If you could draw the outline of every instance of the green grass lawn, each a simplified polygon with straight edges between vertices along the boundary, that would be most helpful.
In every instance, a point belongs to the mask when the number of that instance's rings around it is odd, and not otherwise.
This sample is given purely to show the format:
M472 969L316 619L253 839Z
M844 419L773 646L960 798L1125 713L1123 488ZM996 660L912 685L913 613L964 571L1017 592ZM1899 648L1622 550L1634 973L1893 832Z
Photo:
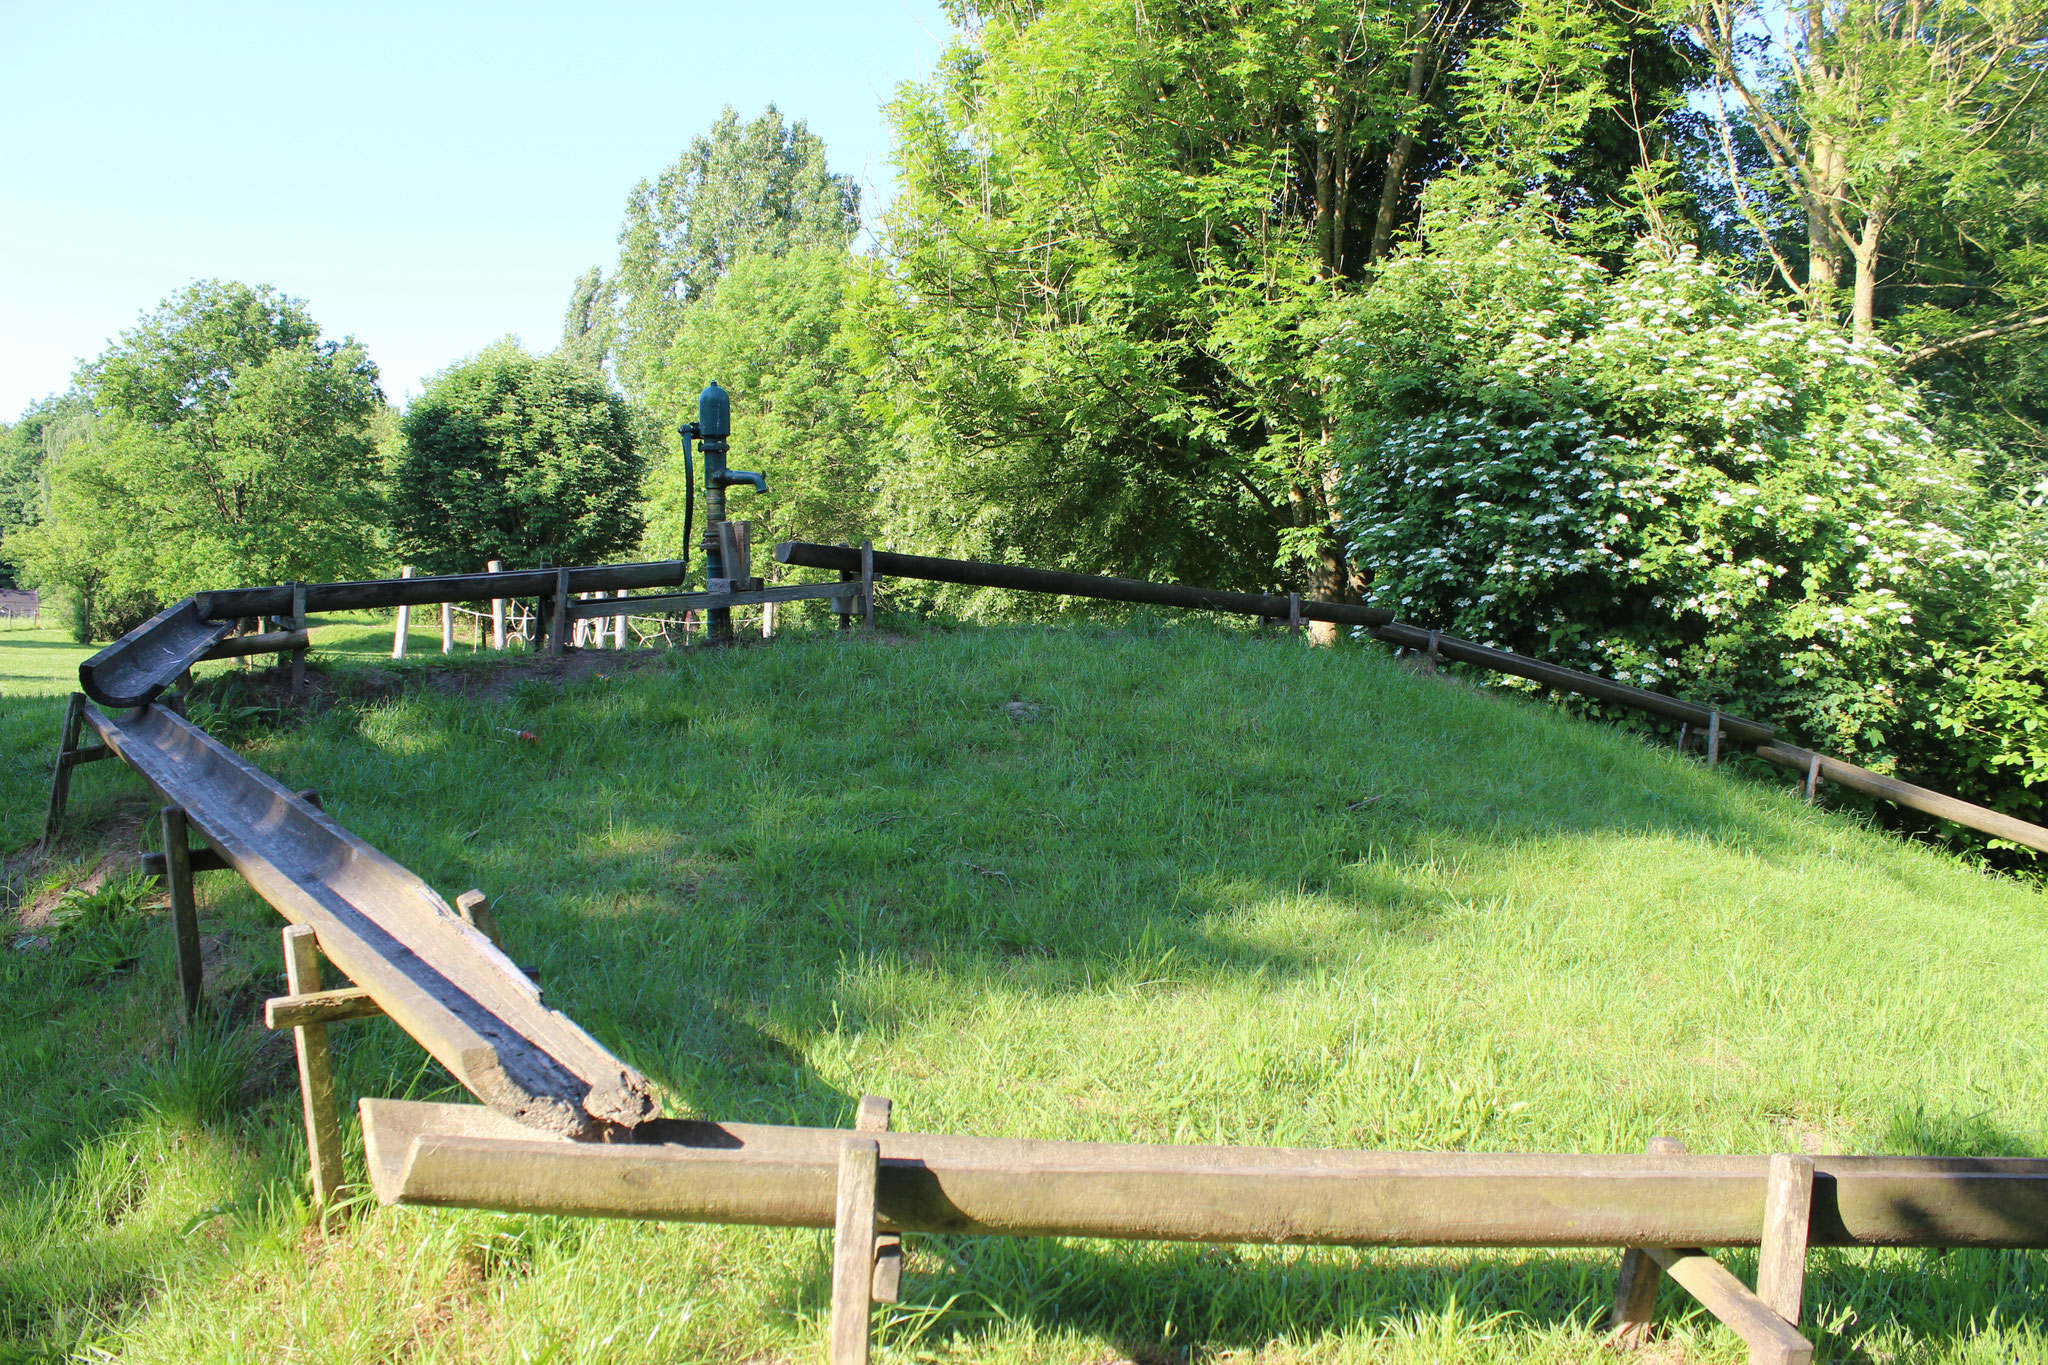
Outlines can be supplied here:
M492 683L488 665L408 667L396 692L360 692L299 729L249 731L237 746L288 784L320 787L331 814L450 894L478 885L494 896L513 956L536 967L552 1002L656 1081L671 1113L844 1126L862 1092L892 1096L897 1127L1011 1136L1440 1149L1632 1152L1665 1133L1700 1151L2039 1153L2047 1149L2048 906L2039 891L1799 803L1790 780L1720 772L1538 704L1415 675L1377 653L1192 626L793 636L761 649L674 652L603 681ZM277 919L236 880L216 874L200 886L218 1022L204 1044L174 1046L174 973L160 917L112 913L0 964L0 1358L281 1361L817 1360L830 1262L825 1234L356 1207L324 1232L309 1221L291 1056L249 1023L281 985ZM1598 1361L1615 1256L1603 1253L1341 1251L913 1237L903 1304L880 1315L882 1360ZM2028 1253L1816 1252L1806 1301L1829 1361L2041 1361L2046 1257ZM336 1029L343 1096L456 1097L437 1067L385 1020ZM1740 1361L1740 1342L1667 1289L1655 1361ZM145 807L133 778L104 763L80 771L76 825L112 838Z

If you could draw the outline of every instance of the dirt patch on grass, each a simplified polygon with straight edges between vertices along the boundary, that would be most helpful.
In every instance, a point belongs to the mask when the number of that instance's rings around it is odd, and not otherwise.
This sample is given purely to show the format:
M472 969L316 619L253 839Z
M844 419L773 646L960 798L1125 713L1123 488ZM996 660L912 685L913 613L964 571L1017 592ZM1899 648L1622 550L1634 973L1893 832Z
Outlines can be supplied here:
M147 798L136 794L100 808L99 816L81 829L71 820L53 849L34 844L6 861L0 891L14 918L16 934L37 935L49 926L51 914L70 890L96 891L110 878L136 871L143 829L153 810Z

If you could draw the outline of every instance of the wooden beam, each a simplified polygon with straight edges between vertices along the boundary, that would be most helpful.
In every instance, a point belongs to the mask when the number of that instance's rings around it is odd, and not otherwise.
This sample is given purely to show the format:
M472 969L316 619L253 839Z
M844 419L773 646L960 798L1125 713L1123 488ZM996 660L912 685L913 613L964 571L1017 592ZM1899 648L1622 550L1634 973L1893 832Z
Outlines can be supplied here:
M1786 768L1819 777L1974 830L2048 853L2048 828L1799 747L1781 743L1763 743L1756 748L1757 755Z
M1766 1194L1765 1215L1757 1277L1757 1296L1788 1323L1795 1326L1800 1322L1814 1178L1814 1163L1804 1156L1780 1155L1772 1157Z
M897 1232L878 1232L874 1238L873 1257L872 1296L876 1302L899 1303L903 1252L901 1236ZM866 1133L881 1133L889 1130L892 1103L887 1097L864 1095L858 1104L855 1131Z
M88 708L85 721L170 804L181 808L193 828L288 921L314 927L325 956L478 1097L537 1130L591 1139L651 1118L655 1103L648 1083L563 1015L544 1006L534 983L424 882L192 725L159 706L118 719Z
M789 585L744 592L715 594L702 592L657 594L573 603L570 608L571 618L600 617L623 613L629 615L657 615L689 610L738 607L819 598L841 599L847 603L858 599L858 582Z
M164 881L169 895L173 934L187 1029L197 1021L203 987L203 964L196 916L187 813L175 805L163 808L159 815L164 849Z
M330 1050L326 1023L308 1022L294 1026L294 1043L302 1096L302 1110L308 1146L312 1199L316 1208L326 1210L340 1191L342 1180L341 1140ZM304 925L290 925L282 931L288 991L297 998L321 992L320 955L314 930Z
M381 1016L385 1013L368 992L357 986L270 998L265 1003L265 1023L267 1028L275 1030L313 1024L328 1024Z
M1767 1156L1612 1156L1279 1149L1032 1141L891 1131L880 1135L880 1225L890 1231L1335 1245L1504 1246L1757 1245L1762 1237ZM632 1143L573 1143L540 1137L478 1107L366 1099L365 1131L380 1199L392 1203L779 1226L832 1227L838 1154L846 1130L658 1120L641 1125ZM2048 1242L2048 1161L2028 1158L1961 1158L1817 1157L1812 1239L1816 1245L2042 1245Z
M1762 1301L1721 1264L1698 1248L1677 1249L1657 1247L1647 1249L1663 1270L1749 1346L1752 1365L1809 1365L1814 1349L1813 1344Z
M68 800L73 763L66 760L77 750L87 697L74 691L69 697L60 729L60 740L57 757L53 770L42 840L45 849L50 846L60 831Z
M1663 1273L1656 1260L1643 1247L1631 1247L1624 1251L1618 1273L1614 1303L1610 1318L1609 1340L1618 1347L1633 1348L1644 1342L1653 1323L1658 1290ZM1684 1154L1686 1147L1677 1139L1658 1136L1651 1138L1646 1150L1649 1156L1675 1156Z
M868 1365L871 1336L871 1290L876 1223L876 1202L880 1148L872 1137L847 1137L838 1155L829 1354L830 1365Z

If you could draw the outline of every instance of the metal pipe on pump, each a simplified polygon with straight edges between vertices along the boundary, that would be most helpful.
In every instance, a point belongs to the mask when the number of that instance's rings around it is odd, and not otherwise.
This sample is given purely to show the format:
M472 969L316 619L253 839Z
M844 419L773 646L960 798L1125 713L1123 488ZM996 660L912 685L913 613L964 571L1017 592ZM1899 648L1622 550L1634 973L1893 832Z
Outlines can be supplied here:
M694 435L702 444L707 517L702 546L706 556L706 591L715 594L744 590L752 584L735 582L732 571L737 568L744 575L744 565L727 565L725 488L734 484L746 484L765 494L767 481L760 473L732 470L726 466L730 432L730 402L728 393L714 381L699 394L697 422L684 430L686 449L689 436ZM707 612L708 638L724 644L732 639L731 608L712 608Z

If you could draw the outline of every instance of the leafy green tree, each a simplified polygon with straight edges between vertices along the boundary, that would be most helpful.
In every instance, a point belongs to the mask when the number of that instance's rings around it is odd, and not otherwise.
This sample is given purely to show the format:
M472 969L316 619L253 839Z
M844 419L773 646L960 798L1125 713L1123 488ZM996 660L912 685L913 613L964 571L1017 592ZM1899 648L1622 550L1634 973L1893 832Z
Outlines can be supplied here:
M2036 198L2043 157L2041 112L2048 95L2040 70L2048 44L2048 10L2037 0L1814 0L1786 7L1753 0L1686 0L1674 11L1711 60L1720 117L1720 145L1735 210L1746 218L1782 284L1818 319L1843 317L1857 336L1877 335L1881 291L1903 220L1932 209L2000 236L1999 220L2019 200ZM1975 329L1982 341L2048 326L2048 307L2014 298L2015 308ZM1744 190L1759 179L1765 192L1797 207L1799 237L1784 232ZM1769 161L1761 177L1744 173L1731 128L1741 121ZM1960 330L1940 340L1954 346Z
M706 136L698 136L671 167L633 190L619 238L621 256L612 284L618 298L615 360L627 392L638 395L648 380L648 371L667 352L687 307L706 293L737 259L752 255L777 255L808 244L847 247L859 227L858 191L851 177L828 170L824 145L800 120L788 123L772 104L761 116L743 125L729 106Z
M160 603L203 587L349 577L370 567L381 517L368 425L380 405L376 368L355 340L325 341L303 303L265 287L205 280L168 301L78 374L96 417L87 434L49 462L49 511L40 525L9 536L6 551L34 584L70 590L84 602L93 633L108 634Z
M53 396L31 405L16 422L0 426L0 547L6 537L39 523L45 515L49 498L47 468L54 456L82 437L92 422L90 408L82 396L75 392ZM0 585L14 586L14 579L8 561L0 556Z
M887 219L893 271L862 296L861 343L886 383L902 445L885 478L890 536L936 550L1218 583L1305 586L1318 596L1347 597L1357 585L1336 530L1336 480L1321 342L1344 296L1366 287L1411 220L1423 187L1460 164L1468 140L1485 156L1508 146L1528 152L1515 171L1522 192L1550 183L1560 212L1602 204L1640 159L1633 141L1618 164L1585 131L1593 121L1652 123L1677 97L1668 41L1574 0L1543 0L1544 14L1579 25L1521 56L1487 41L1520 11L1500 0L1406 0L1392 5L1122 6L1107 0L1004 1L964 14L973 24L930 87L909 90L893 109L904 188Z
M563 330L558 352L601 371L610 357L617 326L615 314L616 290L614 282L606 279L600 267L592 267L576 279L565 313Z
M844 248L829 244L737 259L712 290L686 311L674 342L650 377L649 400L670 428L694 419L697 394L714 379L732 394L734 464L766 474L768 495L740 494L732 503L732 515L752 522L759 542L795 537L829 542L854 541L872 533L873 484L886 435L862 408L870 386L842 325L848 291L859 265ZM665 558L681 553L686 473L673 452L650 471L646 553Z
M510 568L600 563L630 551L640 541L643 458L628 407L594 368L560 352L536 357L508 339L438 374L402 416L388 474L393 548L405 562L429 573L477 572L495 558Z

